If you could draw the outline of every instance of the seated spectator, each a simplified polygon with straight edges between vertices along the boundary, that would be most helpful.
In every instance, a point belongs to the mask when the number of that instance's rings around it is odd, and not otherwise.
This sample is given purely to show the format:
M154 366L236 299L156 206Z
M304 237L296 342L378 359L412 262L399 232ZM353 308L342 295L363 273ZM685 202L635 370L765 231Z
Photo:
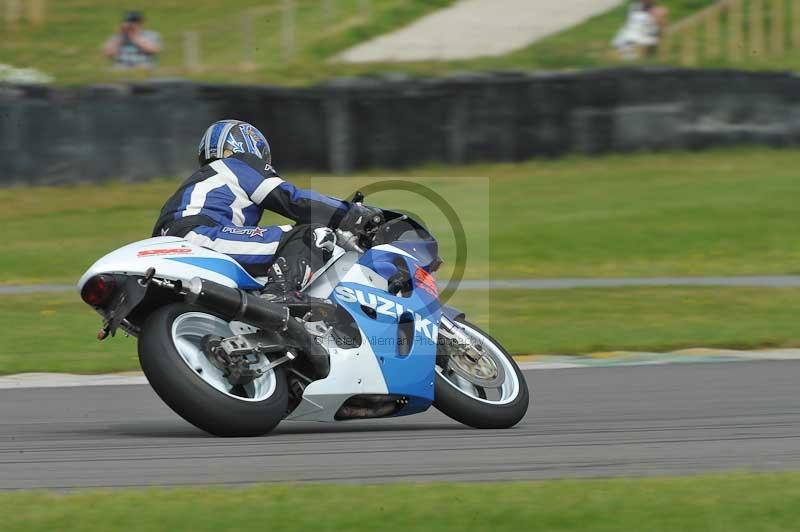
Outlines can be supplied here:
M644 51L644 56L652 56L657 49L660 38L667 24L668 11L666 7L657 4L656 0L638 0L631 3L625 23L619 31L612 42L612 46L617 49L624 59L638 59Z
M161 50L160 35L156 32L143 29L143 17L141 13L132 11L125 14L117 34L111 37L104 46L105 55L111 59L116 68L127 68L142 67L151 68L156 65L156 56Z

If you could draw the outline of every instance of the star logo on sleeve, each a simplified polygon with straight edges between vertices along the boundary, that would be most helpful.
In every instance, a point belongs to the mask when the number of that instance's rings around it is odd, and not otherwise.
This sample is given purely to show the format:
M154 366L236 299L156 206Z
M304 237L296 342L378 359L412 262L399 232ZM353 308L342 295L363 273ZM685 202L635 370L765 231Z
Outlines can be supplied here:
M265 233L265 229L264 228L256 227L257 228L253 228L250 232L250 238L261 237L263 237Z

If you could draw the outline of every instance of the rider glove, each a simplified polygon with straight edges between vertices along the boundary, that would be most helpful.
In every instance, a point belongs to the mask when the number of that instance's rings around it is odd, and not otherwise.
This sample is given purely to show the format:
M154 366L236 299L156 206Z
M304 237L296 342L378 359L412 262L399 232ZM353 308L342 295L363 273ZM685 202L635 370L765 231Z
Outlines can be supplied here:
M383 213L380 209L372 207L367 207L360 203L351 203L347 212L339 223L338 228L343 231L348 231L354 234L359 234L365 232L367 228L379 225L384 220Z

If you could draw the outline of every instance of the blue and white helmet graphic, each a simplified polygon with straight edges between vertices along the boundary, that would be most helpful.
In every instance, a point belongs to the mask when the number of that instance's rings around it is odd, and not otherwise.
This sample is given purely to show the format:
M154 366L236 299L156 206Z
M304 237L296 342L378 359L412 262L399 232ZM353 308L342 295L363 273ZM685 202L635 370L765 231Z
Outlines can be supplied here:
M264 159L266 163L271 164L271 152L269 144L264 135L252 125L242 121L228 119L215 122L205 132L198 147L198 157L200 165L204 165L214 160L224 158L237 153L250 153Z

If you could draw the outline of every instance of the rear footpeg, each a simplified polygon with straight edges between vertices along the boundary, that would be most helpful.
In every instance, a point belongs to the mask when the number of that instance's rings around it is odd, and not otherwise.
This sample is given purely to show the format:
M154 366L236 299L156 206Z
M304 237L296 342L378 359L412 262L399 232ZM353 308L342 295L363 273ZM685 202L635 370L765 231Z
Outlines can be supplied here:
M213 310L229 321L239 321L260 329L280 335L281 344L285 339L286 347L294 347L303 352L314 369L318 378L323 378L328 375L330 368L328 352L314 340L306 330L302 322L294 318L286 304L274 303L241 290L198 278L194 278L181 287L187 302ZM310 309L306 307L303 318L307 320Z
M241 335L225 338L211 335L207 335L201 339L201 348L210 362L224 373L231 383L237 385L245 385L267 372L284 363L294 360L296 356L282 346L250 341L248 337ZM271 360L268 358L269 354L285 351L285 355Z
M288 303L284 304L289 310L290 316L301 318L305 321L322 321L333 322L335 317L336 307L328 301L319 299L296 303Z

